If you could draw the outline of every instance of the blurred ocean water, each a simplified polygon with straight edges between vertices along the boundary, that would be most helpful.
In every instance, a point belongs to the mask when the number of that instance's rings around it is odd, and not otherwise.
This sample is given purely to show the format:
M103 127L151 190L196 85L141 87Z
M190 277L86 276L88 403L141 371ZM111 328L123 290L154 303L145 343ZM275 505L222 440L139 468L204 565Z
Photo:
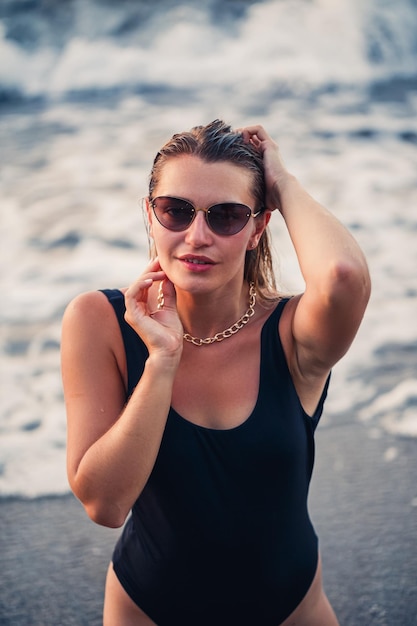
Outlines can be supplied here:
M335 369L322 428L330 427L341 420L363 420L374 438L386 431L405 437L417 437L417 0L338 0L204 0L200 2L75 0L40 2L0 0L0 225L2 305L0 309L0 494L33 496L68 491L65 473L65 418L59 367L60 322L67 302L80 291L129 285L148 260L148 245L138 199L145 194L150 166L157 149L174 132L221 117L236 127L261 122L280 144L286 163L313 195L331 209L351 230L367 254L373 280L373 294L363 325L350 352ZM287 234L278 215L274 215L271 226L282 287L296 291L304 287Z

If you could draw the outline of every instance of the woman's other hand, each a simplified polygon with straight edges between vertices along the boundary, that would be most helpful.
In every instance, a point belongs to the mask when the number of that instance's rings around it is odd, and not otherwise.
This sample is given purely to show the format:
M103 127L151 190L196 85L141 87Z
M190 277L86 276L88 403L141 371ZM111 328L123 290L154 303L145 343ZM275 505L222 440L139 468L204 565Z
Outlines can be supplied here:
M176 297L174 285L169 280L161 268L158 259L154 259L149 264L142 275L125 291L125 302L126 308L125 319L141 338L147 346L150 355L157 353L164 353L168 356L181 356L183 341L183 330L176 306ZM158 306L157 289L162 288L163 306ZM161 305L161 296L158 303Z

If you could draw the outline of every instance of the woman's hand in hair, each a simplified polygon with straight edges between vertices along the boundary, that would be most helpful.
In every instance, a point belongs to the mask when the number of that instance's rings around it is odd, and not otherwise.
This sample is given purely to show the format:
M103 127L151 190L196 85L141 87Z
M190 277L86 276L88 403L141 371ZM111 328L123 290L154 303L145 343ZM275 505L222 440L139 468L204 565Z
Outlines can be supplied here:
M245 141L252 144L263 156L266 188L266 206L268 210L281 209L281 191L282 187L291 176L285 167L277 144L269 135L261 125L256 125L239 129Z

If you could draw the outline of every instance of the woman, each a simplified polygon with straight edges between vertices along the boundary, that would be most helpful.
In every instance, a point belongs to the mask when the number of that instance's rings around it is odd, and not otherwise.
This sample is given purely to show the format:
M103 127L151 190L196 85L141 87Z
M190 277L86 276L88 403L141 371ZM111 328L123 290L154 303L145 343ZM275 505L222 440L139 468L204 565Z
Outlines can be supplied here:
M157 255L129 289L82 294L70 304L64 317L62 347L63 377L68 417L68 477L72 488L95 523L119 528L132 511L114 553L107 577L104 611L104 626L279 626L334 626L338 623L323 591L317 538L307 512L307 497L314 457L314 431L322 411L331 368L345 354L359 327L371 290L365 259L353 238L333 216L309 196L282 163L277 146L260 125L235 132L218 120L173 137L155 157L146 205L149 228ZM275 289L266 227L275 208L281 211L296 251L306 286L304 294L284 299Z

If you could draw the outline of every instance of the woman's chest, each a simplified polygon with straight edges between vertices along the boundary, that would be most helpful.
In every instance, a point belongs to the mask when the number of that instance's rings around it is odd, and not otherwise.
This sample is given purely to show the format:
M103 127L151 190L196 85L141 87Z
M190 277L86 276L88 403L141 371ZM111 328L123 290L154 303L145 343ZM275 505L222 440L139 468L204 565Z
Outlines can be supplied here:
M224 346L218 345L197 347L192 345L185 353L179 368L174 384L171 404L175 411L188 421L207 428L218 429L230 429L240 425L250 416L257 402L260 378L260 349L259 342L252 341L245 345L245 349L235 349L239 346Z

